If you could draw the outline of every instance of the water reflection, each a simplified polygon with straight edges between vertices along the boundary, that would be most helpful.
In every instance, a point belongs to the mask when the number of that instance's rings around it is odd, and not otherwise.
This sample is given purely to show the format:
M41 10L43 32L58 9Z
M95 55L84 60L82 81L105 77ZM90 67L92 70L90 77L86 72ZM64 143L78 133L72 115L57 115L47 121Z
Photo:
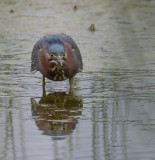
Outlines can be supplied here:
M38 128L43 131L43 134L47 135L51 135L56 139L61 139L65 138L62 136L70 134L73 130L74 130L77 123L77 119L80 114L82 113L81 109L83 105L82 101L79 97L72 95L70 95L64 92L57 92L49 93L47 96L45 92L43 92L43 96L40 98L38 102L37 102L36 98L31 98L31 107L32 115Z

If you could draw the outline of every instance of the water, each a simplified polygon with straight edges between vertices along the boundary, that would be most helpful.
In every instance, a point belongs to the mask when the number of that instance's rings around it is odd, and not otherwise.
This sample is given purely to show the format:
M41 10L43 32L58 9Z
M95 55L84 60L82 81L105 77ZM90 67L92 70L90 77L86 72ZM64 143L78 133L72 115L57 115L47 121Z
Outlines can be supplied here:
M155 159L155 120L154 116L155 110L154 106L155 98L155 65L154 61L155 57L155 29L154 12L155 2L151 1L125 0L127 1L101 0L73 1L69 0L61 1L62 0L52 1L46 0L42 1L2 0L0 3L0 138L0 160L59 160L63 159L70 160L76 160L80 159L85 160L151 160ZM37 72L34 76L30 72L30 61L31 53L34 43L42 36L49 33L61 33L63 32L71 36L77 43L82 53L84 64L84 68L83 72L78 74L75 79L75 95L70 96L68 93L68 81L60 82L53 82L46 79L46 93L42 93L41 74ZM92 32L88 30L90 24L95 24L96 31Z

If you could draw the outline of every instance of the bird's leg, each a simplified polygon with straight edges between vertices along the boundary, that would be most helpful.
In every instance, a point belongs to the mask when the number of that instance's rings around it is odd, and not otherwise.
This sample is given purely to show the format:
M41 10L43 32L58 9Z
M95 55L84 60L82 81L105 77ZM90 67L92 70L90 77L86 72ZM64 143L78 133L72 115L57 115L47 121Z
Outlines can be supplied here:
M43 74L42 81L42 97L45 97L46 96L45 85L45 76Z
M74 92L74 77L73 77L69 78L70 89L69 92L71 94L75 93Z

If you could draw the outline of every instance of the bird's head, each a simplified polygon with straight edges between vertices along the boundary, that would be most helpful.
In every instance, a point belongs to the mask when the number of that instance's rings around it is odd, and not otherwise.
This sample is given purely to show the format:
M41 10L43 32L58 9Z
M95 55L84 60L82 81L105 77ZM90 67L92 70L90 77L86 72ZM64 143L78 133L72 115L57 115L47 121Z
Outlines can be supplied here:
M49 57L48 61L57 63L58 64L61 66L63 66L63 63L66 59L66 50L64 45L63 42L59 41L54 42L56 43L49 43L47 46L47 51L49 55L50 59Z

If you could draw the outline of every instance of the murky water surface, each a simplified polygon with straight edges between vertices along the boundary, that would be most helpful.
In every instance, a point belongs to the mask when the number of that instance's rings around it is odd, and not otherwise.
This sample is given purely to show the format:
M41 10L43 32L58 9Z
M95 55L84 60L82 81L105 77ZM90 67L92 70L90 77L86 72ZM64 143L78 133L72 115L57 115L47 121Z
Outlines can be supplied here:
M1 0L0 5L0 160L65 160L151 160L155 159L155 55L155 1L135 0L97 0L75 1L67 0L61 1L41 0L37 1L33 0ZM53 82L47 79L46 89L46 93L42 94L41 78L41 74L37 72L34 76L30 72L30 60L32 48L35 42L42 36L49 33L61 33L63 32L71 36L77 43L82 53L84 64L84 71L76 76L75 83L75 95L68 95L68 81L60 82ZM91 24L95 24L96 31L91 33L88 29Z

